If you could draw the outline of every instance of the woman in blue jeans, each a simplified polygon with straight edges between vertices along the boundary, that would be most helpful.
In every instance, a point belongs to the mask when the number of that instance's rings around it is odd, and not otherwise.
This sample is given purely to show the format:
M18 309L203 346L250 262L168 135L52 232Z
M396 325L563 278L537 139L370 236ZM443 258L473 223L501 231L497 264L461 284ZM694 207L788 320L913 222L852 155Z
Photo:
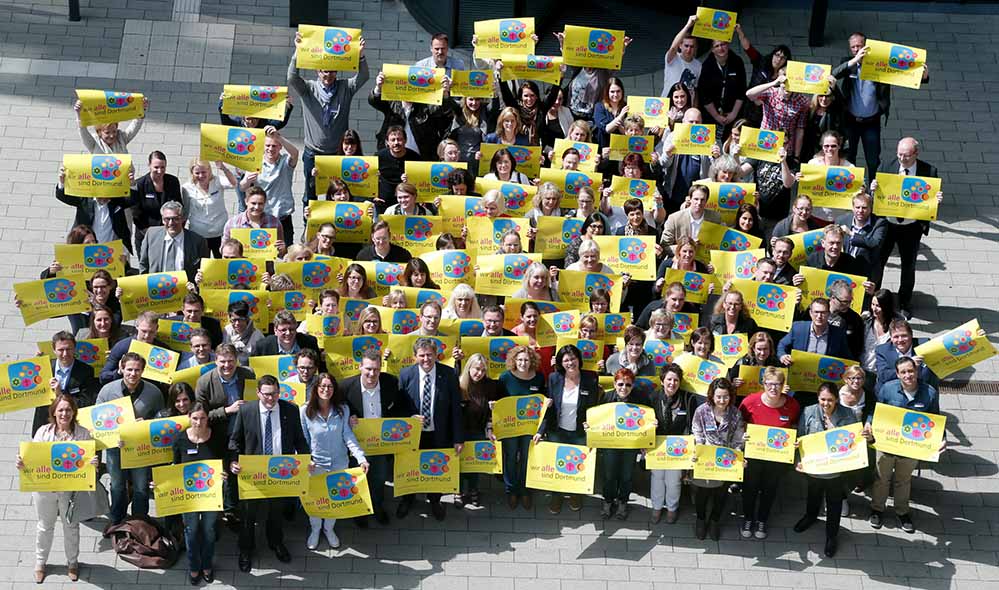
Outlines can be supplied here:
M201 402L194 402L189 413L190 423L189 429L179 434L173 448L174 464L212 460L220 460L224 458L227 440L225 428L210 428L207 407ZM196 586L202 579L209 584L214 580L213 560L216 537L215 529L218 512L213 511L186 513L182 515L189 567L190 583ZM226 478L227 474L223 472L222 477Z
M507 370L500 375L499 382L503 397L544 394L546 390L544 375L539 372L540 355L529 346L519 345L508 351L506 358ZM510 509L515 509L520 502L527 511L533 508L532 497L526 487L526 477L528 457L531 437L526 435L504 439L502 443L504 481Z

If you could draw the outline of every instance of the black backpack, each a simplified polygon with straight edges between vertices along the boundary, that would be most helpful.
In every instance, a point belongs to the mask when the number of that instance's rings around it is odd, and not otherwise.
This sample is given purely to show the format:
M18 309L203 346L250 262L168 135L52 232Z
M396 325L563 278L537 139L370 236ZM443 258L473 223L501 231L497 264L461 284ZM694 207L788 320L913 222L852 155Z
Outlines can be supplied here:
M180 551L176 540L156 521L147 517L132 517L120 524L108 527L104 532L104 538L111 538L114 549L119 556L129 563L141 568L169 569L178 560Z

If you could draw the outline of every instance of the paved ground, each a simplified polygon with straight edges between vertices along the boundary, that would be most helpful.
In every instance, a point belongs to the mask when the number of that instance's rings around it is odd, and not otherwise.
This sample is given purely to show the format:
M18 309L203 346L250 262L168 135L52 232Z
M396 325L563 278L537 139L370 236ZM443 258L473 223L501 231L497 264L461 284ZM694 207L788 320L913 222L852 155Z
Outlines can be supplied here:
M992 424L999 397L952 395L943 398L952 445L940 464L923 467L916 491L918 533L908 536L890 526L875 534L861 518L848 519L837 559L822 559L819 530L796 536L789 528L801 513L799 480L793 480L767 543L739 541L732 516L719 544L693 539L689 505L679 525L647 527L648 510L635 510L629 523L602 525L593 499L581 514L548 515L541 505L531 514L502 507L495 484L488 507L470 514L451 510L444 525L413 514L403 523L358 534L348 522L338 526L346 549L333 559L328 551L306 557L299 522L290 542L295 563L280 574L267 554L252 575L235 574L234 539L226 532L218 551L219 580L235 586L457 588L667 588L705 586L815 588L999 588L999 495L995 491L999 430ZM70 105L73 88L114 88L144 92L152 99L147 125L131 148L136 157L160 148L170 157L170 172L182 176L187 160L197 155L197 124L213 121L222 82L283 84L291 45L286 5L278 0L83 0L83 23L67 23L62 0L0 0L0 190L0 254L0 358L11 359L33 353L33 343L64 327L60 320L25 328L12 303L11 283L31 279L51 260L50 244L63 240L72 213L53 199L54 176L63 153L80 151ZM828 33L832 46L811 51L805 44L806 12L771 9L739 17L748 35L764 50L789 38L795 57L833 62L846 51L845 37L854 30L927 48L931 57L933 83L918 92L895 89L892 116L884 135L888 155L903 132L924 141L924 158L939 165L947 199L920 255L916 327L922 335L933 335L976 316L997 342L995 253L999 223L992 168L999 162L995 102L998 20L991 7L964 6L948 14L893 2L882 5L851 3L852 12L831 12ZM12 461L16 443L28 436L29 416L23 412L0 417L0 445L11 459L0 465L0 589L30 586L34 517L29 495L17 492ZM425 55L429 36L410 18L401 2L332 2L330 15L337 23L364 28L371 66L412 61ZM94 531L84 538L85 581L68 587L172 587L185 583L182 565L169 572L140 571L118 560ZM365 106L354 106L354 124L365 138L372 138L380 120ZM661 74L625 80L629 93L646 94L661 89ZM958 377L999 381L999 361L993 359ZM295 115L285 134L301 144L301 119ZM57 569L46 586L63 585L65 569ZM866 516L863 499L854 497L854 516ZM662 41L674 35L674 23L666 23ZM889 288L898 284L894 267L886 277ZM51 563L61 563L58 539Z

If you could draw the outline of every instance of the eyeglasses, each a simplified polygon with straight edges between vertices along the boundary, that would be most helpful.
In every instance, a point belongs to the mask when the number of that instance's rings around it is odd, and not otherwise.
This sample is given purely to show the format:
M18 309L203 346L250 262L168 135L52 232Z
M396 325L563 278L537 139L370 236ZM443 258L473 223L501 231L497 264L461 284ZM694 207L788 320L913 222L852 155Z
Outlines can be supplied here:
M615 385L618 387L627 388L631 388L633 387L633 383L627 382L617 382Z
M767 388L777 388L782 386L784 384L777 382L765 382L764 385Z
M330 240L333 240L335 237L335 235L331 234L319 234L319 237Z
M299 372L307 371L311 371L315 369L315 367L313 366L298 366L297 368Z
M324 384L319 384L317 388L320 390L330 390L335 389L333 385L329 383L322 383Z
M851 376L849 377L845 377L846 382L847 381L863 381L864 379L863 377L859 376Z
M161 217L162 221L164 224L169 223L180 222L182 218L178 216L173 216L169 217Z

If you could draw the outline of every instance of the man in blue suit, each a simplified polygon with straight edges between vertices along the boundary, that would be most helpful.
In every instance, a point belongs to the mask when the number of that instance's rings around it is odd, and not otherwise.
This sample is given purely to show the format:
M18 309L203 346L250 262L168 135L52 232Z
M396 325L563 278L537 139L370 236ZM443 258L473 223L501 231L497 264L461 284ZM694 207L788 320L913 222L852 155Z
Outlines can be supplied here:
M897 378L896 373L896 361L902 357L912 358L917 368L919 381L936 387L940 381L937 377L914 351L915 346L923 343L925 339L914 339L912 329L909 323L903 319L895 319L890 322L889 329L891 341L878 345L875 350L876 356L876 375L875 392L879 392L885 384Z
M792 364L791 351L795 350L853 360L854 356L850 350L845 332L840 328L829 324L830 308L829 300L825 298L815 298L809 306L810 321L797 321L792 324L791 331L782 338L778 345L779 360L785 367ZM815 392L796 392L795 396L803 407L815 402L817 397Z
M414 348L417 364L405 368L400 372L399 387L411 400L423 419L423 428L420 441L420 449L436 449L453 446L456 454L460 454L465 439L460 406L461 395L456 374L452 368L437 362L437 340L422 336L415 341ZM426 494L431 506L431 511L436 520L443 520L446 512L440 501L441 494ZM402 519L408 514L414 499L412 494L402 498L397 508L396 517Z

